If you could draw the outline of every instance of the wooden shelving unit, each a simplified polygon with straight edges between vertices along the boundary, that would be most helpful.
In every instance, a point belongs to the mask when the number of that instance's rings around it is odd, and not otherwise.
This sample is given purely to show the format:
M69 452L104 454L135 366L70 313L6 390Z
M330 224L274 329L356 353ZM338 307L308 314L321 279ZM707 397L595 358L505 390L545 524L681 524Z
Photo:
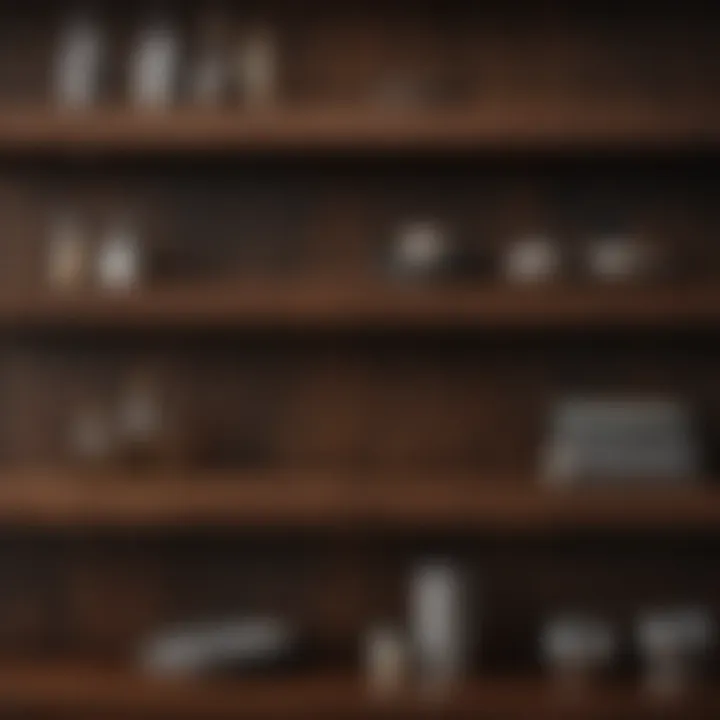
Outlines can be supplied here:
M720 717L717 652L711 656L709 685L661 702L643 693L637 647L616 665L624 681L599 684L568 699L539 671L538 638L545 621L559 613L589 613L614 623L624 650L633 645L632 620L648 609L700 604L720 618L720 585L712 568L720 537L720 344L720 192L714 175L720 158L720 66L715 16L696 4L629 4L613 9L580 3L319 3L225 3L220 24L198 3L162 3L184 55L172 110L134 112L128 85L135 33L151 21L140 4L97 6L103 44L102 88L92 110L62 112L53 103L51 61L71 3L8 4L0 30L0 427L0 718L312 718L419 717L612 719ZM565 397L675 398L692 410L705 463L684 486L549 488L536 476L550 408ZM467 683L441 700L405 690L381 701L367 693L358 653L368 629L386 622L406 628L408 577L427 559L449 558L483 592L466 609L482 629ZM311 640L296 673L212 680L150 678L129 660L158 628L225 617L278 616ZM278 70L275 102L253 108L245 84L230 89L213 110L190 101L204 25L226 28L234 44L249 30L269 30ZM390 267L408 227L445 230L457 254L433 276L403 282ZM592 281L592 243L638 237L651 251L635 282ZM518 286L505 273L512 242L547 237L561 253L559 279ZM119 237L140 250L136 290L103 293L102 259ZM234 79L239 53L222 49Z
M145 528L233 527L248 528L301 528L363 530L394 529L517 532L556 532L584 530L653 530L658 531L711 530L720 524L720 494L705 481L683 488L649 489L645 488L549 489L526 477L479 477L454 473L436 477L405 472L389 473L283 471L178 473L136 472L95 473L88 471L65 472L49 471L6 473L0 484L0 521L6 526L58 528L79 526Z
M546 683L530 678L492 678L470 683L445 697L429 697L407 691L388 698L373 696L361 682L351 677L317 676L284 679L210 683L157 680L89 667L11 667L0 668L0 708L40 712L96 713L124 712L134 716L151 717L171 715L178 718L203 716L208 718L325 717L371 718L376 717L419 717L526 718L529 706L537 718L586 718L608 719L630 715L635 718L676 718L697 717L696 712L720 711L720 699L709 689L691 698L682 696L671 701L658 699L623 685L600 686L579 697L567 697Z

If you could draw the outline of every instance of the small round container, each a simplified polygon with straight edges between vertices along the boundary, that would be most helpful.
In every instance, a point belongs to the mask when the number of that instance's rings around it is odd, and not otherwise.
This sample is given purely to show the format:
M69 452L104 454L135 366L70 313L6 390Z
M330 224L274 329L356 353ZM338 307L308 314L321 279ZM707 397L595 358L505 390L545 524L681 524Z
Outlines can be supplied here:
M541 630L540 639L540 653L543 664L563 687L572 690L584 687L591 681L605 673L611 666L617 654L618 641L615 630L610 623L602 619L590 616L574 615L562 615L547 621Z
M515 284L530 284L555 280L561 275L563 262L561 250L559 244L551 238L543 235L529 235L518 240L511 242L504 251L501 271L506 280Z
M717 624L709 609L698 607L648 611L640 614L635 623L635 639L644 669L644 684L647 690L656 695L663 697L676 694L684 690L701 676L706 659L717 642Z

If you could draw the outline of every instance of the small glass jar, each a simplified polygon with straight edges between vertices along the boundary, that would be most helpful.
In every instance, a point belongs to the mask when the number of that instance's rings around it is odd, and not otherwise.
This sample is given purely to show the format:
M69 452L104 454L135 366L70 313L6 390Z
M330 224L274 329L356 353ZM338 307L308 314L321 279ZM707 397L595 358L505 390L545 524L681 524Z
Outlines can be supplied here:
M398 628L388 625L379 625L369 629L365 637L364 652L365 671L370 692L379 696L387 695L397 691L405 683L407 672L407 643L403 632Z
M46 281L51 288L59 290L77 290L86 284L89 272L89 249L85 229L79 217L70 213L62 213L52 219L49 231L46 260Z

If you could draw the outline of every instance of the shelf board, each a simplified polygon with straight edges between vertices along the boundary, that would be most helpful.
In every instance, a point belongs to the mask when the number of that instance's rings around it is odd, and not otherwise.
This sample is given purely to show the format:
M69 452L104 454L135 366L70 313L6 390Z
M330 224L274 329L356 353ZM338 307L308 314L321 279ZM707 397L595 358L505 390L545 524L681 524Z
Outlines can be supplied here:
M97 717L114 713L145 717L328 717L461 717L572 718L661 717L665 718L712 717L720 710L720 696L708 688L670 704L650 697L630 685L612 685L589 690L581 696L568 699L540 678L490 678L469 683L463 688L443 698L430 698L407 691L388 699L370 695L360 679L340 676L317 676L250 680L190 681L151 678L124 671L74 665L44 666L24 666L13 663L0 667L0 708L8 711L85 713Z
M658 286L654 287L604 286L551 286L513 287L506 285L467 286L389 283L370 285L309 284L296 281L259 283L238 281L237 286L178 286L123 293L74 293L52 292L0 296L0 323L19 328L190 328L201 329L242 327L302 329L463 328L591 329L614 328L683 328L696 326L714 330L720 322L720 289L710 286Z
M140 112L119 108L100 109L89 112L63 112L44 107L0 109L0 152L35 154L51 152L92 153L275 153L310 154L330 152L372 153L455 153L504 151L607 150L647 150L654 151L716 147L720 145L720 119L716 108L691 108L680 103L670 107L642 106L635 103L616 104L520 103L516 102L437 110L397 110L363 106L290 106L267 110L214 112L180 109L169 112Z
M177 474L137 474L114 472L87 475L50 471L5 472L0 483L0 525L22 527L118 527L157 528L216 527L293 529L408 530L527 532L555 532L585 530L716 530L720 525L720 492L707 484L680 488L546 490L527 478L439 475L433 478L397 473L372 474L296 471Z

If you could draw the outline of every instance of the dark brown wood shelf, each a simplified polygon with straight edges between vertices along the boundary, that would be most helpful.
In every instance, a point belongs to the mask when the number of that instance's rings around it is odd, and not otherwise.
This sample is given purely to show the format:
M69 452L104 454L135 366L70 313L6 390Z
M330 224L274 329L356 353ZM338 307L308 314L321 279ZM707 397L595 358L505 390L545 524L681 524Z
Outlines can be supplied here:
M307 284L290 281L215 287L182 286L123 294L97 293L75 294L51 292L0 297L0 323L20 327L45 326L68 327L186 327L277 326L291 328L392 328L434 326L445 328L462 327L534 328L651 327L664 328L702 326L715 328L720 320L720 290L711 286L606 287L554 286L516 287L501 285L455 286L384 284L362 286Z
M707 683L670 703L642 692L640 625L691 608L720 620L720 575L713 566L720 535L720 188L713 171L720 162L720 44L711 3L625 3L609 12L602 3L402 2L263 2L81 3L5 3L0 32L0 344L0 532L0 720L69 720L430 717L575 719L720 718L720 648L711 642L696 660ZM233 618L275 618L308 641L294 671L183 679L151 677L136 663L139 643L173 626ZM462 647L473 674L443 699L409 688L383 700L368 693L360 656L379 625L401 628L410 668L426 617L413 610L443 586L441 645ZM626 466L663 467L677 458L651 452L653 440L692 446L703 465L685 482L554 488L540 478L539 450L564 441L562 407L583 403L596 434L585 443L610 453L623 443ZM607 676L570 698L544 673L539 642L552 620L597 618L619 640ZM557 260L563 265L555 281L512 283L503 266L537 273ZM594 397L619 412L593 411Z
M720 712L720 698L708 689L670 703L647 696L630 685L599 687L570 699L539 678L492 678L474 681L444 698L428 698L417 692L404 692L390 699L370 695L361 680L350 677L321 675L295 678L204 682L153 679L127 672L79 666L25 666L14 664L0 667L0 707L7 710L106 714L111 712L144 717L321 717L503 717L572 718L661 717L666 718L711 717L713 709Z
M33 154L48 152L153 153L202 152L289 153L344 152L421 153L570 150L577 149L652 151L700 147L705 149L720 146L720 123L715 108L658 107L629 104L595 106L591 103L564 105L548 103L494 104L437 110L398 110L356 106L287 107L255 112L232 111L223 113L180 109L169 112L135 112L125 109L100 109L85 113L61 112L46 108L6 108L0 111L0 151Z
M161 528L202 526L217 527L371 528L521 531L684 529L713 529L720 526L720 492L705 484L685 488L550 490L533 483L530 478L480 478L472 476L415 477L408 473L364 475L360 473L318 472L269 472L173 474L112 472L85 474L52 470L6 473L0 486L0 522L5 526L75 527L86 526Z

